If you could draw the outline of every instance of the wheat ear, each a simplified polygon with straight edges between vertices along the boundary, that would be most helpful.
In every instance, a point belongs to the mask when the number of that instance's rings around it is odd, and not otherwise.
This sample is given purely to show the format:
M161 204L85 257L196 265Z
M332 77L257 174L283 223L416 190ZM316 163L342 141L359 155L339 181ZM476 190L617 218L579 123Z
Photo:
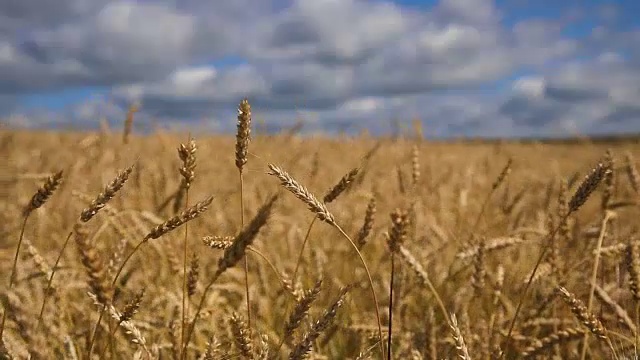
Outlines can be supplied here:
M10 275L8 289L12 288L14 284L16 275L17 264L26 226L27 221L32 211L43 206L52 195L62 182L63 171L60 171L47 178L41 188L38 189L23 212L23 221L21 227L19 238L14 257ZM3 311L2 321L0 324L0 340L2 340L7 316L6 315L7 311Z

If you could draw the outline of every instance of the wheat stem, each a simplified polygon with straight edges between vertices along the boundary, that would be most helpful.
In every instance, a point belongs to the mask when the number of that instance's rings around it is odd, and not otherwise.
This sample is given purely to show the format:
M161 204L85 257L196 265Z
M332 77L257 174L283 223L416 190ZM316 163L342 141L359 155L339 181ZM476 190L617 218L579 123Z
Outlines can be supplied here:
M45 290L43 302L41 306L40 312L38 318L38 323L35 329L39 329L42 322L42 319L46 304L47 300L48 300L49 292L51 289L53 278L57 270L60 261L71 237L74 234L71 231L66 238L64 243L57 257L55 262L50 276L47 283Z
M613 215L611 211L606 210L600 226L600 231L596 247L596 251L593 268L590 281L591 285L589 295L587 306L587 311L591 311L593 304L594 297L595 291L600 258L600 251L607 229L608 222ZM585 360L588 344L589 332L585 332L583 342L581 353L581 360Z
M395 253L396 252L392 251L390 257L391 255L391 274L389 288L389 298L388 311L389 315L388 326L387 351L387 360L392 360L392 336L393 314L393 293L395 262Z
M370 287L371 293L374 303L378 329L379 341L379 345L381 353L382 358L384 359L385 355L382 332L382 328L379 311L379 306L372 279L371 274L367 265L362 255L357 246L353 241L344 231L338 224L334 223L334 225L342 235L344 237L348 240L351 245L356 252L366 272L368 279Z
M14 257L12 268L9 280L9 284L8 289L12 288L15 280L16 274L17 263L22 242L23 242L24 234L26 226L27 221L29 217L29 213L24 217L22 225L16 250ZM5 326L7 316L8 308L6 305L3 314L2 321L0 324L0 341L2 338Z

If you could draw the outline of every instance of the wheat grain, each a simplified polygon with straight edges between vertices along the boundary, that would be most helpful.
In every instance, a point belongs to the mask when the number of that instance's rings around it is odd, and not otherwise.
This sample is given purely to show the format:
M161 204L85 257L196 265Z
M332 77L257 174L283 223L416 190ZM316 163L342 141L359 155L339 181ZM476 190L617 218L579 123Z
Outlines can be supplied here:
M192 255L188 272L187 279L187 293L190 298L195 294L198 283L199 275L199 258L195 251Z
M206 236L202 238L202 242L206 245L214 249L219 249L224 250L230 247L233 243L234 237L232 236Z
M235 342L235 344L243 358L248 359L253 359L253 343L249 329L245 321L241 318L239 314L233 313L230 320L231 328Z
M557 289L565 302L570 308L572 312L581 323L592 333L597 337L604 340L607 339L606 331L600 320L587 310L587 307L583 303L567 290L563 287L558 287Z
M458 357L464 360L472 360L469 354L468 349L465 343L464 338L458 325L457 319L455 314L451 314L450 319L451 319L450 326L452 333L453 338L455 342L458 355Z

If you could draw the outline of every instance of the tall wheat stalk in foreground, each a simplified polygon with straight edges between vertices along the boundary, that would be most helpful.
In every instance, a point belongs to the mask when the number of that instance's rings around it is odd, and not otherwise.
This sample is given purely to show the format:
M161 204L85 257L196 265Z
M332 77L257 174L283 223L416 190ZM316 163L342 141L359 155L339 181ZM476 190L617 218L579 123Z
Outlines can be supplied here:
M251 133L251 107L247 99L243 99L240 103L238 108L236 141L235 152L235 164L239 172L240 198L240 228L244 228L244 183L243 170L248 160L248 149ZM245 255L243 259L244 264L245 290L247 313L247 318L248 336L251 337L251 306L249 284L249 275L248 260Z
M189 190L195 178L196 158L197 147L194 138L193 140L189 134L189 140L185 146L185 144L181 144L178 149L179 158L182 162L182 166L179 170L182 177L179 190L185 193L185 201L184 210L186 211L189 206ZM184 331L186 322L186 318L188 315L187 292L187 280L188 274L187 270L188 234L188 223L185 223L184 227L183 250L183 265L182 288L182 307L181 330L181 343L184 343ZM183 358L185 354L181 354L181 358Z

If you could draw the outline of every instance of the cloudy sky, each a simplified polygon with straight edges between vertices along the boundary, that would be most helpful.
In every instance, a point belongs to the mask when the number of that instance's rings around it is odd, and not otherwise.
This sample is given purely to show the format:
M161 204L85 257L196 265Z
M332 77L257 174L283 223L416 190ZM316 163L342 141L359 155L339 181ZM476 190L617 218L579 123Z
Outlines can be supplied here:
M235 127L235 107L244 96L251 102L256 126L271 130L283 129L303 120L305 131L386 133L393 130L398 122L410 126L413 119L420 119L427 136L548 136L640 132L640 1L634 0L231 0L1 0L0 5L0 119L14 126L40 128L97 128L101 117L120 127L128 104L139 102L138 126L161 126L177 128L199 128L232 132Z

